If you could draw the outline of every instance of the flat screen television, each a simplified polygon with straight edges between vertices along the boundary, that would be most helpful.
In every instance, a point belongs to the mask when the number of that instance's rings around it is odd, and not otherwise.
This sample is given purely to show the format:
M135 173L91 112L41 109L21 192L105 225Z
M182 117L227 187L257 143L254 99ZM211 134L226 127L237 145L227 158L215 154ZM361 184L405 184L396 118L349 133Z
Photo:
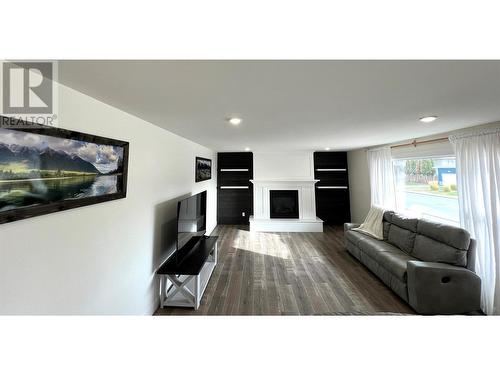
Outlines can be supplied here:
M184 249L191 249L202 237L206 232L206 207L207 191L202 192L182 200L178 202L177 213L177 255Z

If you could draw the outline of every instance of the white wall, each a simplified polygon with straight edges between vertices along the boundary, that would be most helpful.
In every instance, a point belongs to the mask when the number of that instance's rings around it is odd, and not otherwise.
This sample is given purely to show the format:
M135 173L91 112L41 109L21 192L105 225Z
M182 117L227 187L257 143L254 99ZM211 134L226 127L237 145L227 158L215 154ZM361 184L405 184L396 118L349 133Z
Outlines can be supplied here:
M347 152L349 177L350 200L351 214L351 221L357 223L363 222L365 217L369 210L371 198L370 195L370 189L369 172L366 151L363 149L352 151Z
M271 152L269 153L254 153L254 180L261 180L296 179L314 179L314 173L313 152Z
M178 198L208 189L208 213L207 228L209 232L216 226L216 153L208 149L61 85L59 92L59 126L65 128L130 142L127 198L6 224L0 225L0 314L152 314L158 304L155 270L175 244L175 227L176 205ZM213 159L213 180L195 184L194 179L195 155Z

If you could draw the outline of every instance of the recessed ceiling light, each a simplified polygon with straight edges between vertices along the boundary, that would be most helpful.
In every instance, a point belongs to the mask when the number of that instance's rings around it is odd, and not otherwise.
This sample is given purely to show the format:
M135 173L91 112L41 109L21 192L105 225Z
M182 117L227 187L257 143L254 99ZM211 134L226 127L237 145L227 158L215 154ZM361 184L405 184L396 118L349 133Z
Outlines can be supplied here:
M236 126L240 124L242 121L242 119L237 117L229 117L227 121L232 125Z
M332 149L330 147L326 147L325 150L328 151Z
M251 150L248 146L247 148L246 146L245 151L247 151L247 152Z
M438 117L436 116L426 116L428 117L423 117L419 119L421 122L428 123L435 121Z

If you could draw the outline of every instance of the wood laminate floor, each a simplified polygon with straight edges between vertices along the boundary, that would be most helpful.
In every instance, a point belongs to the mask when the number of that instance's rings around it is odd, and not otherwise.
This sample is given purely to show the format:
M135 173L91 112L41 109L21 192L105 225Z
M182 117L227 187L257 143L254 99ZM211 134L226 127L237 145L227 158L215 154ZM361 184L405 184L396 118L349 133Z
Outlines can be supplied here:
M346 251L343 242L343 227L325 226L325 233L250 233L247 226L218 226L213 234L219 236L219 255L218 264L207 287L199 309L177 308L157 309L156 315L307 315L352 314L371 315L391 313L396 314L414 314L413 310L374 275Z

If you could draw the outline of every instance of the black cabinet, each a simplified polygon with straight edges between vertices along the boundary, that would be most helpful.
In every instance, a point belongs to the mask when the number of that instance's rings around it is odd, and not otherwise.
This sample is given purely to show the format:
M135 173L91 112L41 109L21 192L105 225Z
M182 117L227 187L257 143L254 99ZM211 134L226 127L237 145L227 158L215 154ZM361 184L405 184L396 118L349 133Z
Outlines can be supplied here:
M315 185L316 201L316 215L327 224L342 224L350 221L350 206L349 187L347 157L347 152L314 152L314 159L315 179L321 180Z
M218 196L217 204L218 208L217 214L218 220L218 224L249 224L249 216L253 214L253 185L250 181L253 177L253 153L249 152L225 152L218 154L217 172Z

